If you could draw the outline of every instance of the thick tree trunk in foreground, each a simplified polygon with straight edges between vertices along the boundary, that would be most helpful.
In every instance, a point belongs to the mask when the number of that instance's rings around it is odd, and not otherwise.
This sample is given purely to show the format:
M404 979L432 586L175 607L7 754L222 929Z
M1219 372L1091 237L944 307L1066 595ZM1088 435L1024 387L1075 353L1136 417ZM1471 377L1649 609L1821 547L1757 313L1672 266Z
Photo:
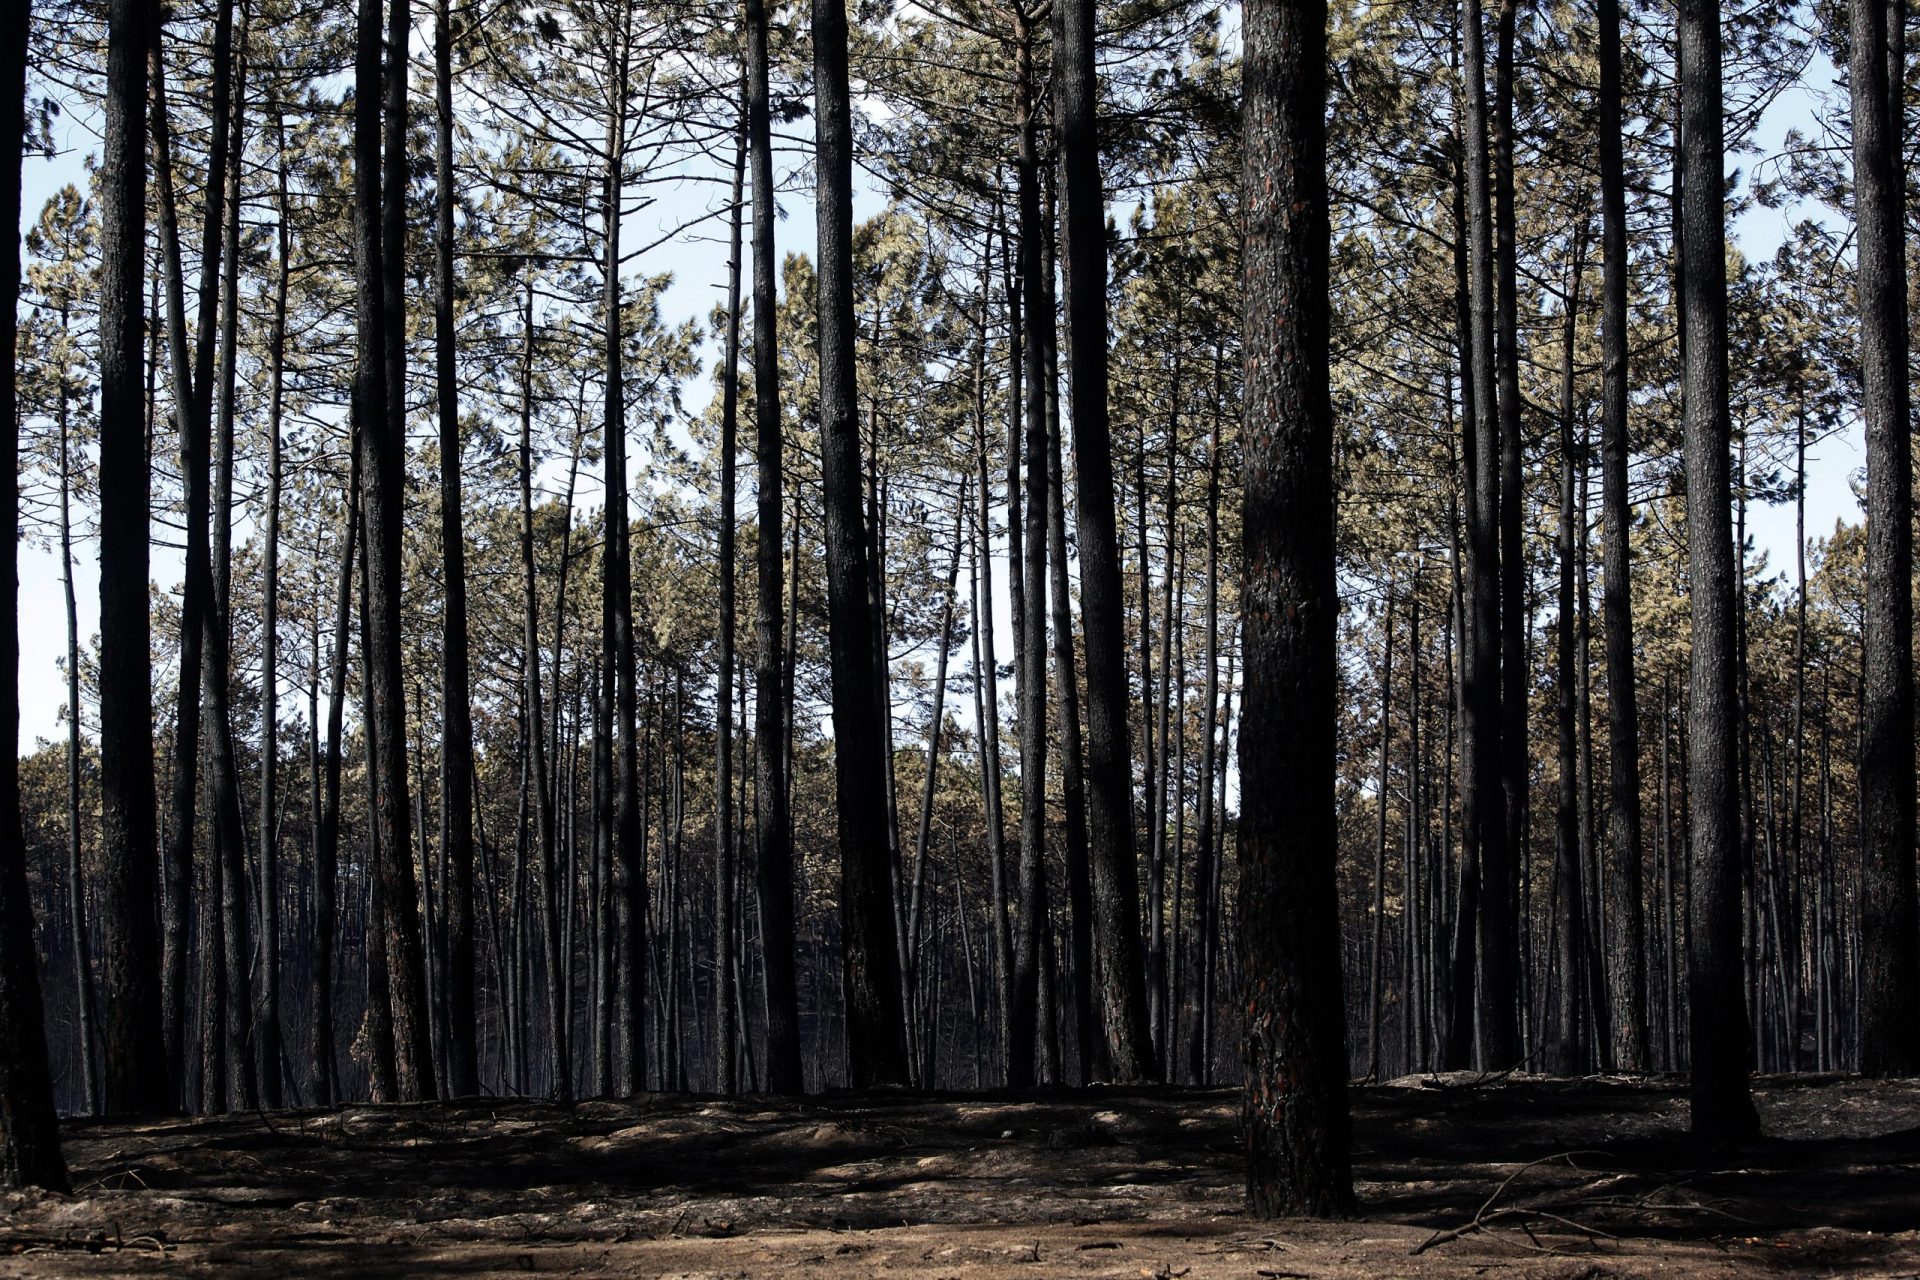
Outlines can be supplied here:
M1241 741L1240 934L1246 1011L1244 1132L1247 1149L1249 1207L1257 1215L1337 1216L1353 1211L1343 992L1337 918L1334 788L1337 599L1333 539L1333 419L1328 382L1329 229L1325 172L1326 7L1315 0L1252 0L1245 11L1244 177L1244 524L1245 730Z
M0 814L7 826L0 834L0 1026L7 1029L0 1047L0 1184L10 1188L31 1185L64 1192L68 1185L48 1071L44 1022L21 821L17 758L11 746L0 772ZM0 165L0 217L8 228L9 248L0 264L0 353L6 356L0 375L0 421L17 423L16 382L17 306L21 280L19 228L22 179L20 156L11 154ZM0 136L10 139L25 137L24 105L30 4L23 1L0 24ZM18 729L18 629L8 626L0 638L0 726L11 739ZM0 563L8 595L17 600L18 540L8 539ZM18 434L10 429L0 451L8 476L18 476ZM139 314L138 272L130 278L118 277L121 303L131 303L137 325ZM8 527L18 528L18 486L7 489ZM103 310L101 332L117 317ZM138 356L121 371L131 370L137 384ZM68 711L77 724L78 702ZM63 543L65 536L65 491L63 486ZM109 10L110 23L123 6ZM90 1063L93 1048L82 1045Z
M1688 727L1691 744L1688 784L1692 799L1689 967L1692 1127L1696 1135L1714 1141L1750 1137L1758 1127L1747 1080L1752 1050L1742 971L1738 735L1734 642L1736 575L1730 515L1726 284L1725 280L1720 16L1718 0L1680 0L1683 181L1680 307L1687 336L1683 362L1685 450L1691 615L1693 640Z
M1852 55L1848 70L1852 104L1863 405L1867 442L1867 605L1863 643L1864 691L1859 758L1862 857L1860 1069L1868 1075L1888 1077L1920 1073L1920 933L1916 933L1914 706L1912 659L1912 483L1902 147L1905 0L1851 0Z
M855 347L852 287L852 137L848 82L848 30L843 0L813 0L813 29L817 115L818 309L821 437L838 830L842 878L840 902L848 1061L854 1088L908 1083L908 1071L899 967L890 902L885 753L878 673L863 517L859 426L856 418Z
M1095 21L1092 0L1059 0L1055 8L1055 110L1063 176L1060 247L1067 293L1068 355L1077 488L1076 503L1086 649L1088 732L1088 812L1094 904L1096 961L1112 1079L1121 1083L1156 1077L1139 943L1141 922L1135 851L1122 588L1115 514L1108 399L1105 211L1099 165L1096 107Z
M144 344L142 298L146 197L142 122L145 117L150 7L139 0L112 0L108 12L105 136L100 186L101 251L100 316L100 699L102 842L106 1109L110 1112L151 1112L166 1108L170 1094L162 1026L155 834L148 554L149 474L141 372Z

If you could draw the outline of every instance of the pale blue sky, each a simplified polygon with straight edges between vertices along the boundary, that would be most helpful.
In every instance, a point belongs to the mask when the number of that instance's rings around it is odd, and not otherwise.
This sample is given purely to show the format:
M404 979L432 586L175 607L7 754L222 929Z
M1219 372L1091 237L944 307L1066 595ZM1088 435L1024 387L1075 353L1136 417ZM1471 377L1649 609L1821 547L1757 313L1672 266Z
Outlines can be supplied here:
M36 739L59 737L66 688L57 664L65 650L64 606L58 552L33 541L21 545L18 619L21 669L20 749L29 750ZM632 265L637 272L673 271L675 280L663 303L669 321L706 316L721 296L727 268L723 224L714 223ZM1811 537L1825 535L1839 518L1857 522L1861 513L1849 482L1864 464L1859 431L1852 426L1820 444L1810 457L1806 524ZM22 228L35 220L48 197L64 183L83 181L81 158L97 150L97 141L87 130L84 112L64 115L56 124L56 139L65 150L58 159L29 161L24 174ZM1816 60L1804 83L1780 96L1763 120L1758 139L1764 148L1776 147L1790 128L1806 125L1815 109L1810 86L1825 86L1834 74L1824 60ZM1777 569L1792 565L1794 510L1788 505L1750 509L1748 526L1758 548ZM1813 211L1753 209L1741 218L1733 231L1751 258L1769 257L1795 221ZM98 585L95 547L90 540L76 545L75 581L82 634L91 635L97 627ZM789 192L780 201L787 215L778 229L779 249L811 251L814 239L812 203L804 193ZM719 187L697 183L671 196L644 218L654 226L669 224L725 198ZM1011 632L1004 571L997 572L996 629L1003 637ZM154 579L170 587L179 580L178 558L155 553ZM864 181L856 197L857 216L866 217L882 208L883 196ZM703 375L690 389L689 407L697 413L710 385ZM654 238L646 224L628 230L629 241ZM958 699L962 721L972 721L967 699ZM582 502L596 501L583 474Z

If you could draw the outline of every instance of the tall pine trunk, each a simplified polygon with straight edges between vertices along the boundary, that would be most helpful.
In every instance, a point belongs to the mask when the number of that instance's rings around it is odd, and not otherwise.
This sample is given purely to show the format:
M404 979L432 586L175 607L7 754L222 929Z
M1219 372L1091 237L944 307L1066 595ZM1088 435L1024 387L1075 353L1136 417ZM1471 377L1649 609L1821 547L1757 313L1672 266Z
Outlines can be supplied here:
M899 969L890 901L885 754L876 636L862 508L861 445L856 410L854 315L852 289L852 127L848 83L848 28L843 0L813 0L813 34L816 92L819 375L821 440L838 833L842 878L840 898L848 1060L854 1088L907 1083L908 1069Z
M10 1188L32 1185L63 1192L68 1186L47 1064L45 1029L20 809L17 757L11 750L0 772L0 810L8 827L0 836L0 1024L8 1029L0 1050L0 1184ZM0 377L0 419L17 423L17 307L22 273L18 234L22 180L18 158L0 164L0 218L5 218L10 246L0 265L0 351L7 355ZM20 3L0 27L0 136L26 137L24 107L30 4ZM9 627L0 643L0 728L17 735L19 697L17 628ZM137 387L138 375L138 343L139 272L120 277L109 256L107 272L121 292L101 300L132 307L134 344L120 352L122 377ZM17 542L9 539L0 566L17 609ZM0 453L10 476L18 476L18 435L10 429ZM62 526L65 545L65 386L62 382ZM18 529L18 486L6 498L9 526ZM125 5L109 7L110 58L116 21L126 18ZM101 327L103 334L122 317L103 307ZM110 80L109 117L117 114L111 90L127 86ZM114 233L123 235L127 228L116 219L130 210L117 207ZM124 133L108 137L122 146L117 158L126 160ZM124 102L117 111L119 128L126 126ZM87 1068L89 1094L93 1090L92 1066ZM77 698L69 713L78 724ZM137 422L138 400L130 405ZM91 1063L91 1044L82 1046ZM122 175L109 169L108 180Z
M1245 12L1243 331L1246 355L1243 410L1245 726L1241 743L1240 914L1246 1084L1242 1121L1248 1158L1248 1207L1258 1216L1347 1214L1353 1211L1343 993L1335 874L1338 844L1334 809L1338 607L1334 545L1333 415L1328 382L1329 232L1325 145L1326 7L1315 0L1252 0Z
M101 229L99 467L100 616L101 932L104 944L105 1104L109 1113L164 1110L172 1095L162 1021L161 955L155 910L159 887L156 860L148 556L149 470L141 368L145 339L142 291L146 228L146 174L143 145L151 7L136 0L111 0L108 10L106 97L99 211ZM58 1157L27 1128L18 1141L26 1145L22 1177L53 1176ZM22 1033L8 1041L17 1053L44 1063L28 1046L38 1025L24 987L14 983ZM24 1078L9 1071L10 1080L22 1079L23 1124L34 1125L32 1067ZM6 938L30 941L31 933L13 926L16 914L5 925ZM7 911L26 912L26 897L8 892ZM184 966L180 985L167 992L184 1006ZM8 963L7 972L26 975L23 965ZM184 901L170 897L168 908L184 910ZM19 96L8 89L7 111Z
M755 768L758 896L760 904L767 1029L767 1089L774 1094L798 1094L804 1089L801 1054L793 894L793 851L785 753L786 705L782 658L782 516L784 465L779 385L774 198L769 92L767 0L747 0L747 122L752 191L753 350L756 463L758 469L755 640Z
M1603 265L1601 335L1602 342L1601 471L1603 542L1603 620L1605 631L1609 743L1608 831L1615 871L1612 944L1611 1031L1617 1068L1630 1073L1648 1069L1646 933L1642 897L1642 853L1638 706L1634 658L1631 571L1631 513L1628 494L1628 260L1622 125L1621 22L1619 0L1599 0L1599 143Z
M1690 677L1688 786L1691 793L1689 985L1692 1126L1696 1135L1715 1140L1744 1139L1759 1128L1748 1085L1752 1046L1743 988L1738 753L1739 734L1734 645L1736 574L1730 512L1726 281L1725 277L1720 16L1718 0L1680 0L1680 25L1683 184L1679 306L1686 334L1683 362L1688 569L1693 645Z
M462 450L456 365L452 60L450 0L434 0L435 117L434 303L435 399L439 451L440 543L444 589L442 652L442 842L448 877L443 887L445 931L446 1094L457 1098L478 1093L473 915L473 763L465 541L463 523Z
M1920 992L1920 935L1916 934L1912 565L1912 482L1904 200L1904 0L1851 0L1851 56L1848 71L1852 107L1863 413L1867 439L1867 604L1863 642L1864 695L1859 760L1862 857L1860 1071L1887 1078L1920 1072L1920 1022L1913 1015Z
M1094 7L1091 0L1061 0L1055 6L1055 119L1063 177L1060 248L1066 291L1070 400L1076 460L1076 505L1086 651L1089 754L1087 764L1089 832L1094 902L1096 960L1112 1078L1123 1083L1156 1077L1139 942L1141 924L1132 792L1122 588L1115 514L1108 393L1106 232L1098 137Z

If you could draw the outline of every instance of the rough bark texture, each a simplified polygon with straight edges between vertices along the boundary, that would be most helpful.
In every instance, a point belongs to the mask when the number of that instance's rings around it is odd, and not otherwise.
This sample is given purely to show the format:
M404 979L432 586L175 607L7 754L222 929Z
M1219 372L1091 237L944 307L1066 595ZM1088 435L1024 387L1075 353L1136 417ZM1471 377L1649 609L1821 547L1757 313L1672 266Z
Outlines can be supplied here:
M852 288L852 137L848 82L848 28L843 0L813 0L813 35L816 93L819 376L822 462L838 837L842 878L840 898L848 1060L854 1088L908 1083L899 965L891 910L884 740L864 531Z
M1867 444L1867 608L1864 626L1862 727L1859 747L1860 813L1862 843L1860 1069L1870 1076L1896 1076L1920 1073L1920 935L1916 931L1911 452L1902 147L1902 82L1904 2L1853 0L1850 6L1851 56L1848 73L1851 94L1858 257L1857 277L1863 405Z
M1680 307L1688 338L1683 360L1685 460L1692 642L1688 728L1691 745L1687 783L1691 796L1689 937L1688 944L1692 1125L1695 1134L1711 1140L1743 1139L1758 1130L1748 1082L1752 1044L1743 989L1737 707L1734 683L1735 567L1730 511L1726 293L1724 235L1720 14L1717 0L1680 0L1683 180Z
M1501 1046L1513 1011L1492 1009L1494 981L1511 1002L1511 967L1493 963L1505 973L1488 974L1488 961L1511 945L1512 915L1495 899L1505 892L1511 879L1502 766L1499 540L1501 493L1500 421L1496 377L1494 260L1486 101L1484 36L1480 0L1466 0L1462 57L1465 73L1465 207L1468 247L1468 302L1472 396L1468 520L1469 612L1462 695L1463 808L1464 842L1454 944L1452 1013L1445 1059L1448 1067L1463 1067L1476 1040L1482 1066L1501 1070L1514 1064L1489 1058L1489 1035Z
M1617 1068L1629 1072L1647 1069L1646 967L1642 869L1638 702L1634 661L1628 473L1628 259L1622 129L1622 85L1619 0L1599 0L1599 136L1603 266L1601 333L1602 350L1601 461L1603 549L1603 591L1609 743L1608 833L1613 859L1611 1031Z
M1087 672L1088 818L1094 905L1096 962L1111 1076L1120 1083L1152 1079L1156 1075L1139 944L1141 923L1135 843L1122 592L1107 393L1107 325L1105 211L1099 162L1096 109L1095 18L1093 0L1060 0L1055 6L1055 119L1063 178L1060 247L1066 291L1070 403L1076 465L1076 510Z
M733 781L733 695L735 668L735 521L742 211L746 140L743 130L737 142L733 179L727 311L723 360L717 565L719 579L717 731L716 735L715 828L716 854L714 871L715 957L713 999L713 1043L719 1092L730 1095L738 1089L736 1004L731 995L737 956L734 944L736 862Z
M1040 947L1047 911L1045 878L1047 714L1046 689L1047 589L1046 377L1045 356L1055 315L1043 261L1036 110L1032 95L1032 40L1018 41L1016 83L1018 126L1019 273L1027 329L1023 351L1024 507L1020 536L1013 545L1019 558L1008 570L1021 589L1015 594L1018 671L1020 780L1020 848L1007 1066L1008 1087L1020 1088L1033 1084L1041 977Z
M0 771L0 812L7 827L0 834L0 1026L7 1029L0 1041L0 1186L33 1185L64 1192L68 1185L47 1063L45 1031L20 811L16 752L10 747ZM0 164L0 217L8 228L9 248L0 264L0 368L0 421L17 423L16 380L17 306L21 280L19 233L22 177L20 158L14 154ZM30 4L23 1L0 24L0 137L25 137L24 103ZM9 625L0 636L0 725L12 743L18 727L18 629ZM10 538L0 554L0 568L8 593L16 598L18 542ZM18 434L9 430L0 451L9 476L18 476ZM18 491L15 485L6 492L9 528L18 528ZM139 317L138 274L120 299ZM113 317L103 312L102 332ZM77 718L77 703L68 713Z
M401 533L405 453L404 349L387 320L404 316L403 218L407 1L393 0L390 64L382 74L380 0L361 0L355 72L353 219L356 277L356 368L352 396L363 468L368 657L373 722L371 771L377 781L375 872L384 906L384 937L373 944L385 950L387 995L392 1009L397 1099L431 1098L434 1090L416 883L412 869L404 690L401 663ZM383 94L388 155L383 197L381 159Z
M1244 1117L1249 1207L1255 1215L1344 1215L1353 1209L1337 892L1334 790L1337 595L1333 538L1333 424L1328 382L1328 220L1325 169L1326 7L1315 0L1253 0L1245 9L1243 336L1245 344L1243 586L1246 728L1241 739L1240 932L1246 1012Z
M148 556L149 475L141 371L144 345L143 280L146 192L141 123L145 113L150 7L139 0L112 0L108 10L105 134L98 206L101 222L99 479L100 501L100 700L104 978L106 1108L119 1113L163 1110L170 1095L162 1029L155 834Z
M478 1092L473 917L473 768L466 569L454 309L454 207L451 0L435 0L434 55L436 73L434 282L435 296L435 397L439 443L440 537L444 591L442 654L442 842L448 878L444 886L446 1038L445 1084L448 1096L468 1096Z
M766 996L766 1087L771 1094L795 1094L804 1090L794 953L793 853L785 758L786 720L782 663L782 595L783 443L779 400L774 191L769 100L767 0L747 0L747 121L753 209L751 245L752 271L754 401L758 495L757 587L755 621L755 810L758 836L757 867Z
M1521 414L1518 341L1514 175L1514 50L1517 0L1499 0L1495 78L1495 109L1492 123L1496 284L1496 362L1499 418L1500 712L1502 839L1483 850L1481 916L1481 997L1478 1010L1479 1050L1491 1069L1505 1069L1520 1062L1521 1048L1518 1021L1518 861L1523 847L1529 767L1527 736L1527 579L1522 540L1523 512Z

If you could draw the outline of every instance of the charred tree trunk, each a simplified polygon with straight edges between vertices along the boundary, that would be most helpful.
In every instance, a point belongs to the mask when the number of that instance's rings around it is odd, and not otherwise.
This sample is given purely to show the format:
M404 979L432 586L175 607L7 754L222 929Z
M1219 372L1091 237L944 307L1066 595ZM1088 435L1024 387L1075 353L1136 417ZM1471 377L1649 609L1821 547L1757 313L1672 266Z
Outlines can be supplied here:
M838 835L841 863L841 917L848 1059L855 1088L907 1083L908 1071L901 990L890 903L887 817L883 803L887 773L872 612L861 504L861 444L856 412L854 315L852 293L852 136L848 81L848 30L843 0L813 0L813 25L817 120L818 317L820 357L821 441L825 515Z
M1864 696L1859 761L1862 856L1860 1071L1888 1078L1920 1072L1920 1022L1913 1013L1920 996L1920 933L1916 932L1912 566L1912 475L1904 205L1904 0L1852 0L1850 7L1851 56L1848 71L1852 107L1863 406L1867 440L1867 606L1863 643Z
M147 87L150 7L135 0L110 0L107 15L105 136L100 186L100 552L101 932L104 944L105 1105L108 1112L153 1112L169 1106L169 1058L162 1025L161 951L155 910L160 882L156 865L148 555L149 473L141 368L145 337L141 294L146 234L146 175L141 138ZM20 1153L22 1179L58 1179L58 1154L35 1119L51 1120L51 1097L44 1116L35 1109L38 1092L29 1065L24 1076L9 1072L7 1102L11 1104L15 1079L27 1104L20 1113ZM30 1006L38 997L37 979L30 996L23 984L10 987L19 1004L21 1035L8 1039L15 1052L45 1063L28 1045L39 1022ZM26 898L1 884L8 896L5 936L31 947L31 932L13 926L27 911ZM184 926L180 981L166 993L184 1009ZM169 897L169 912L185 909L185 899ZM6 968L25 982L26 968L10 963ZM25 24L27 5L21 5L15 21ZM20 96L7 89L8 108Z
M456 364L452 56L450 0L434 0L435 109L435 178L434 267L435 401L439 448L440 540L445 592L442 646L443 855L449 876L443 888L446 947L444 986L448 1034L444 1067L446 1094L457 1098L478 1093L473 915L473 731L471 718L466 563L461 466L463 457Z
M773 1094L797 1094L803 1091L793 896L793 850L785 751L787 713L782 660L782 514L784 465L779 393L773 168L771 146L767 0L747 0L747 123L752 187L753 351L758 520L755 634L755 726L757 861L767 1022L767 1089Z
M1244 412L1245 724L1241 745L1240 940L1246 1008L1243 1128L1248 1156L1248 1206L1257 1216L1340 1216L1353 1211L1337 894L1334 792L1337 591L1333 535L1333 416L1328 383L1329 233L1325 168L1326 8L1314 0L1253 0L1245 12L1243 331L1246 351Z
M1071 416L1075 439L1077 517L1086 651L1089 752L1087 778L1097 964L1111 1075L1119 1083L1156 1077L1139 944L1141 924L1132 795L1122 588L1116 526L1108 402L1105 210L1099 156L1094 14L1092 0L1061 0L1055 6L1055 117L1063 178L1060 248L1066 286Z
M64 1192L68 1185L47 1063L45 1029L20 813L17 755L12 750L0 771L0 807L8 827L0 836L0 1024L9 1029L0 1048L0 1183L11 1189L31 1185ZM0 379L0 420L18 422L15 360L21 271L18 232L23 177L18 157L0 164L0 210L12 242L0 265L0 350L8 355ZM0 136L26 137L25 100L30 3L21 3L0 25ZM134 321L117 336L133 338L132 346L119 349L123 394L130 382L137 395L120 403L138 423L139 271L124 277L110 253L105 274L120 290L101 299L130 309ZM19 693L17 630L9 626L0 642L0 727L17 734ZM109 76L109 159L127 160L127 111L137 122L139 98L116 104L114 94L133 86ZM131 6L121 3L109 7L109 56L120 55L115 68L124 72L129 51L113 41ZM0 569L17 604L17 541L10 541L0 556ZM18 434L10 429L0 453L10 476L18 476ZM62 381L62 539L66 544L65 385ZM113 203L115 237L125 237L124 215L145 208L138 200L130 208ZM6 493L9 527L19 528L16 485ZM124 318L103 305L101 335ZM88 1093L94 1090L91 1043L84 1045ZM110 184L125 172L109 168L103 188L111 202L118 194ZM69 713L77 726L79 709L76 697ZM150 737L140 742L150 766ZM106 240L109 250L126 243ZM151 896L139 905L150 910Z
M1687 336L1683 362L1688 568L1693 640L1689 713L1691 814L1689 980L1692 1124L1695 1134L1713 1141L1750 1137L1758 1127L1747 1080L1752 1049L1742 981L1738 732L1734 642L1736 574L1730 515L1726 284L1725 280L1720 16L1718 0L1680 0L1683 191L1680 308Z

